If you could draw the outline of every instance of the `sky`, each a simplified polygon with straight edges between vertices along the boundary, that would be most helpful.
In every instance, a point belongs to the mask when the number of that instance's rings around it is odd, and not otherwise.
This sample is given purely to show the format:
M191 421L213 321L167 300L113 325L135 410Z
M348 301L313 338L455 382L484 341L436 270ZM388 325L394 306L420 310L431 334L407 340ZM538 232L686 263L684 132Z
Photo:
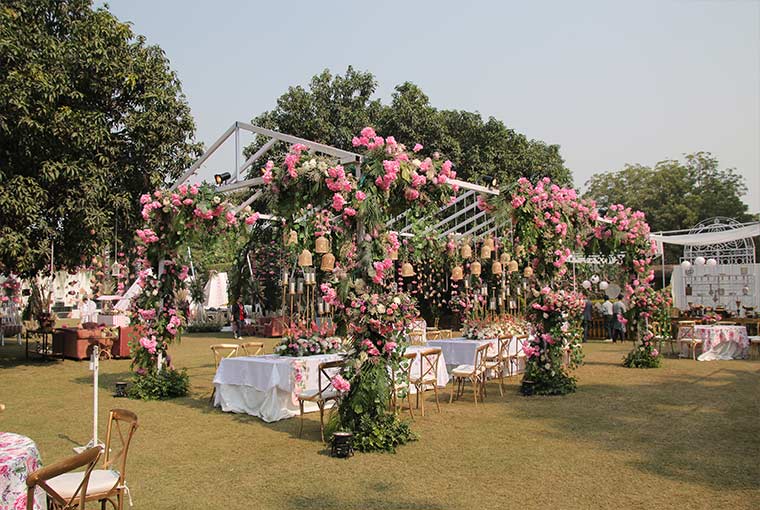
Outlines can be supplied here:
M290 85L307 85L311 77L325 69L343 75L348 65L374 74L378 82L377 97L388 103L395 86L409 80L421 87L436 108L474 111L502 120L507 126L534 138L559 146L579 188L595 173L617 170L630 163L649 165L697 151L710 151L724 167L734 168L747 179L749 212L760 212L760 0L688 1L556 1L514 2L410 1L359 2L291 0L287 2L111 0L110 11L164 50L180 80L196 121L198 139L208 146L237 120L246 121L271 108ZM234 144L230 143L204 171L213 174L234 159Z

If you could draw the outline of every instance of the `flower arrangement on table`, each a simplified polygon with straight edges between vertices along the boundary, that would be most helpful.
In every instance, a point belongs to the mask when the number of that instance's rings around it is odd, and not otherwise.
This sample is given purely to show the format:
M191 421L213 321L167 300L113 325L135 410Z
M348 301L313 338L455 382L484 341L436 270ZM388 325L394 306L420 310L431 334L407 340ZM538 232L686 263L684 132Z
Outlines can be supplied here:
M708 312L703 316L701 320L703 324L710 325L712 325L722 320L722 316L719 314L715 312Z
M274 353L283 356L300 357L335 353L340 351L342 347L342 341L340 337L334 336L335 331L335 327L325 323L318 325L313 321L310 327L304 328L295 323L291 325L279 345L275 346Z
M506 335L506 330L503 326L503 324L486 319L479 320L475 319L471 319L466 322L462 328L462 334L465 338L475 340L482 340L498 338Z

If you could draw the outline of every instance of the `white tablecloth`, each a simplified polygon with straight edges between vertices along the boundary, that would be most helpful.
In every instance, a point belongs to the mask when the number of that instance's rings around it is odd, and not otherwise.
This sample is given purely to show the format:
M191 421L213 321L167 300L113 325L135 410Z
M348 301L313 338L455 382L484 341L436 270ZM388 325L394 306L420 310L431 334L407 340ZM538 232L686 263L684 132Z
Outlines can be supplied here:
M318 389L319 363L341 359L339 353L304 357L291 357L272 355L226 358L222 360L214 378L214 383L216 390L214 404L226 412L244 413L259 417L268 423L299 415L298 394ZM317 405L306 402L305 412L318 411Z
M471 365L474 363L475 353L478 347L486 343L490 344L488 351L488 356L494 356L498 354L498 341L496 338L483 340L472 340L460 337L448 339L433 340L426 342L429 347L440 347L447 364L452 365L457 365L466 364Z
M411 371L412 376L418 376L428 368L427 363L426 362L424 368L421 367L422 357L419 353L429 347L423 346L409 346L406 350L407 353L414 352L418 353L416 358L414 359ZM447 371L445 355L442 353L438 363L436 378L437 378L437 387L445 387L448 383L450 378ZM412 394L416 393L416 389L414 385L410 385L410 391Z
M702 353L697 359L702 361L742 359L747 357L749 348L749 339L746 326L717 325L704 325L702 326L695 326L695 336L702 341Z

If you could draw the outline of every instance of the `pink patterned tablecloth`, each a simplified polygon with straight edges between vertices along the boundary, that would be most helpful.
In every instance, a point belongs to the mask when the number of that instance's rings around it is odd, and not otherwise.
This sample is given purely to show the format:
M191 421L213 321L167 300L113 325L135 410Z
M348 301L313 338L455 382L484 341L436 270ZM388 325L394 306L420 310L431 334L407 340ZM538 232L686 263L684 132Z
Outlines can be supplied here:
M12 433L0 432L0 510L26 510L26 477L41 466L41 461L38 449L34 441L27 437ZM44 492L38 487L35 493L34 510L42 510L46 505L46 498Z
M742 359L747 357L750 343L746 327L730 325L696 325L694 329L694 336L702 342L702 354L697 358L701 361ZM680 327L678 335L679 339L687 338L691 335L689 327Z

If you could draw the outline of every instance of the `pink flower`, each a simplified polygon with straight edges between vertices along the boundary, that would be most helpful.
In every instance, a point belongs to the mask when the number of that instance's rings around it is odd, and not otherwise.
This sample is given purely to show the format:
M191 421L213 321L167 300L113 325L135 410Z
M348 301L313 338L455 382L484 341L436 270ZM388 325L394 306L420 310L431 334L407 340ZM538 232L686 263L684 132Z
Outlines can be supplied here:
M332 207L335 211L340 212L344 207L346 203L346 201L342 195L338 193L333 194Z
M345 208L343 211L344 215L349 216L355 216L356 214L356 210L353 208L349 207L345 207Z
M407 188L405 191L405 198L409 201L413 201L419 198L420 194L418 190L411 188Z
M259 219L260 215L258 212L255 212L249 216L245 219L245 224L247 225L251 225L255 223Z
M360 202L366 199L366 193L358 190L355 192L355 196L356 200L360 201Z
M424 148L422 144L416 143L412 151L416 153L422 150Z
M340 374L336 374L331 380L333 387L339 392L344 393L349 391L351 386L349 382L343 378Z

